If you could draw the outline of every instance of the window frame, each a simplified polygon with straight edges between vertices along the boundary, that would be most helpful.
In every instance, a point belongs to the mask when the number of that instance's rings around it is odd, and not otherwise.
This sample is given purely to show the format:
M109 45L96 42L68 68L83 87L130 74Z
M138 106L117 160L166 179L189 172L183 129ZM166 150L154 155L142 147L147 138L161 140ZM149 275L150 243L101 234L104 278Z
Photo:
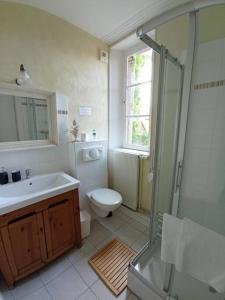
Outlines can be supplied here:
M134 84L128 85L127 82L127 60L129 56L133 54L142 53L146 51L151 50L150 48L140 44L131 48L124 53L124 59L123 57L124 64L123 68L124 70L123 74L124 72L123 95L124 100L123 102L124 106L123 121L124 132L123 133L123 146L124 148L134 150L146 152L150 153L150 150L151 140L149 140L149 145L145 146L136 145L128 144L127 141L127 123L126 125L127 118L144 117L149 117L149 134L151 130L152 107L153 93L153 89L152 87L151 90L150 107L149 114L145 115L127 115L126 111L127 105L127 101L126 97L127 93L127 88L134 86L138 86L143 84L146 83L151 83L153 88L154 66L154 51L152 54L152 77L150 81L142 82Z

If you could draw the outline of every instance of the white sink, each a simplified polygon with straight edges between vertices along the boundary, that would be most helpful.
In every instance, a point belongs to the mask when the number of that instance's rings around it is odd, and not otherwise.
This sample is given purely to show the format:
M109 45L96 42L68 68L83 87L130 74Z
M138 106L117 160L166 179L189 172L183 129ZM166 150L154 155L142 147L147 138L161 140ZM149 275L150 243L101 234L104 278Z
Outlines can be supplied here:
M2 215L15 210L32 204L48 198L53 197L57 195L74 189L79 187L80 182L76 179L70 176L63 172L53 173L35 176L33 176L29 179L23 180L19 182L15 183L11 183L1 186L0 187L0 215Z

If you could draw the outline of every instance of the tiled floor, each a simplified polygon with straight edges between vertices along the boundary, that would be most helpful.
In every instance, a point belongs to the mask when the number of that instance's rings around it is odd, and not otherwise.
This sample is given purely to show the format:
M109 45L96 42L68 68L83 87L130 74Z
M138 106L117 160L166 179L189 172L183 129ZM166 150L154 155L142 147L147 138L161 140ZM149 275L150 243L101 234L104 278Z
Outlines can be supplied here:
M43 269L28 278L17 283L13 289L7 290L2 280L0 288L2 295L0 293L0 300L15 300L19 299L24 300L93 300L97 299L102 300L109 300L113 299L124 300L134 300L138 298L127 289L118 297L116 298L102 282L88 264L88 259L102 247L110 241L114 237L118 237L138 252L148 240L148 229L146 221L141 215L135 214L122 207L114 213L112 218L98 219L94 220L91 225L91 235L83 241L83 246L79 249L75 248Z

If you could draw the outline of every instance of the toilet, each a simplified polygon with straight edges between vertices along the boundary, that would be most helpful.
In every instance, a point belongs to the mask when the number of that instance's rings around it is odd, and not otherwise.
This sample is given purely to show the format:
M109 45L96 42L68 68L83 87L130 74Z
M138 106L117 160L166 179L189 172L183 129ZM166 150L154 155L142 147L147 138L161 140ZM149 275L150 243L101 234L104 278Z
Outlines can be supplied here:
M70 154L71 162L73 158L74 160L73 176L80 180L80 206L82 210L85 210L91 213L94 212L98 216L103 218L112 215L112 212L116 210L122 203L122 196L116 191L108 188L108 141L102 140L91 141L81 142L77 142L71 145L71 150Z
M93 210L96 214L98 216L103 218L112 215L110 214L120 206L122 202L122 198L120 194L117 192L111 189L107 188L99 188L87 193L87 195L90 201L90 205Z

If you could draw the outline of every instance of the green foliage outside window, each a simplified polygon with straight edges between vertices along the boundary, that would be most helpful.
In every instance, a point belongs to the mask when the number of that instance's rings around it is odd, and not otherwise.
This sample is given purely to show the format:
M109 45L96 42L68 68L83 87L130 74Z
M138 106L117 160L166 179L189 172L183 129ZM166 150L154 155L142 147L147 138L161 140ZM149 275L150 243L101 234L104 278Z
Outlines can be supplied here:
M146 124L148 126L149 123L144 124L144 122L139 119L137 119L132 121L132 144L134 144L146 146L149 144L149 139L148 128L146 128ZM136 54L138 55L134 55L134 68L135 78L138 83L141 71L141 70L149 58L150 57L146 54ZM141 110L141 100L139 87L137 85L134 90L133 101L132 106L132 110L136 115L140 114Z

